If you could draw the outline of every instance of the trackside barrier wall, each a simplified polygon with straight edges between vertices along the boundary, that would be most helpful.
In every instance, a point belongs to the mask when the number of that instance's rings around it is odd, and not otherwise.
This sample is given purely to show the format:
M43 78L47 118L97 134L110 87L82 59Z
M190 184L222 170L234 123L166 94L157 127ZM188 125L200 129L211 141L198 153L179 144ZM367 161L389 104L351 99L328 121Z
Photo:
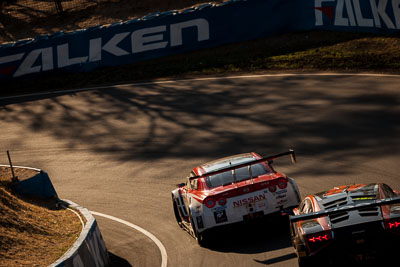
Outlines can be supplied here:
M99 267L108 266L110 262L107 250L96 220L88 210L68 200L62 200L67 203L69 207L78 210L86 219L86 224L79 237L72 247L58 260L49 266L52 267Z
M219 5L207 4L194 8L189 8L179 12L173 11L153 13L142 18L105 26L98 26L69 33L60 32L14 43L10 43L0 46L0 80L9 80L13 78L28 77L42 73L63 72L80 72L91 71L100 67L127 64L184 52L279 34L298 31L324 30L397 34L400 28L400 0L243 0L231 1Z
M86 209L68 200L63 200L60 202L64 206L77 210L85 217L86 223L79 237L68 251L59 259L54 263L48 266L55 267L99 267L108 266L110 262L107 250L98 225L92 214ZM18 183L15 188L17 192L23 195L33 196L46 198L58 196L47 173L41 170L27 167L15 167L35 170L39 173L32 177ZM8 167L8 165L0 165L1 166Z

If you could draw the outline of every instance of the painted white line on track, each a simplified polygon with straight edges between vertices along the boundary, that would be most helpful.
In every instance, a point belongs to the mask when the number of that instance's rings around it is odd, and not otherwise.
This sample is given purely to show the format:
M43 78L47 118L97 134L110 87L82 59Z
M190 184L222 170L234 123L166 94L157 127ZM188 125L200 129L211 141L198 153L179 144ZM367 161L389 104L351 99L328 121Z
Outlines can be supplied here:
M266 74L250 75L228 76L214 77L198 78L186 79L170 80L154 81L137 83L117 84L110 85L104 86L75 89L63 90L51 92L46 92L29 94L14 96L0 97L0 100L15 99L27 97L31 97L49 95L67 93L76 93L84 91L91 91L96 90L109 89L113 87L127 87L147 85L158 84L163 84L184 82L195 81L203 81L231 79L255 78L274 77L282 77L305 76L352 76L387 77L400 77L400 75L390 74L359 73L285 73L281 74Z
M61 205L63 208L68 210L75 214L79 219L81 223L82 227L81 233L82 232L85 226L85 224L82 219L80 214L76 211L63 205Z
M152 234L146 230L138 226L124 220L112 216L97 212L93 211L89 211L94 215L100 216L120 223L121 223L138 231L142 233L151 239L158 247L161 253L162 260L161 265L161 267L166 267L167 265L167 255L165 247L163 245L160 240L159 240Z

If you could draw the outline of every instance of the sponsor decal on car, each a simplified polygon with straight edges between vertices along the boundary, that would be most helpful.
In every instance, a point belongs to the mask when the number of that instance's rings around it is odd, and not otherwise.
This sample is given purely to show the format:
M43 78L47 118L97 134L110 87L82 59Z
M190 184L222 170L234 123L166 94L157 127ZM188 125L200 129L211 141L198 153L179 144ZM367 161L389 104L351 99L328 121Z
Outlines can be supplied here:
M216 223L222 223L227 221L227 218L225 210L220 210L222 211L218 211L214 212L214 216Z
M213 208L212 211L215 211L213 212L218 211L224 210L228 207L226 205L222 206L221 206Z
M195 213L198 214L202 213L201 212L201 206L197 206L195 209Z
M235 207L239 207L240 206L245 205L259 201L263 200L267 199L266 198L265 194L261 194L257 196L254 196L246 198L236 201L233 202L233 206Z
M286 198L288 196L285 194L283 195L278 195L277 194L276 199L278 199Z
M258 206L258 208L265 208L266 207L266 203L262 202L264 203L260 203L256 206Z
M287 193L287 190L285 189L278 191L275 193L278 195L282 194Z
M197 223L197 227L200 229L205 227L204 226L203 221L201 216L197 216L196 219Z
M357 201L358 200L372 200L376 198L374 197L359 197L358 198L354 198L352 199Z
M278 201L277 204L280 205L284 204L285 203L289 201L286 199L282 199Z

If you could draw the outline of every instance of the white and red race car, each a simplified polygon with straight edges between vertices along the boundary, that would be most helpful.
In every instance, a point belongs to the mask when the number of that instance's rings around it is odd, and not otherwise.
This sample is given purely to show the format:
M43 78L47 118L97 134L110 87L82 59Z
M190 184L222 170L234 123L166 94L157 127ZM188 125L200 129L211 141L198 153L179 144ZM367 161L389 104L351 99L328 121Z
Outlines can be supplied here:
M295 155L293 149L287 152L263 158L255 152L231 156L200 165L192 170L186 182L178 185L176 189L172 191L172 197L174 213L178 224L192 235L201 246L204 241L204 233L210 229L217 227L249 220L288 210L299 205L300 201L300 195L297 185L294 180L281 173L274 170L272 166L273 159L287 155L291 156L292 162L295 162Z

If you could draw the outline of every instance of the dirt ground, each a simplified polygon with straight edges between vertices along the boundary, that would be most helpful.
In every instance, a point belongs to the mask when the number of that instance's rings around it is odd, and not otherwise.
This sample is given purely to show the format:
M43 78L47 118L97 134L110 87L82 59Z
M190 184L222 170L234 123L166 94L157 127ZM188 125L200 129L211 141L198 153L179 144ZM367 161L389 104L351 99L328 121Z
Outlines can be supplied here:
M38 6L38 1L34 0L18 0L12 1L7 5L5 0L0 10L0 43L4 43L27 38L32 38L44 34L49 34L60 31L66 32L98 25L110 24L115 22L122 21L144 16L153 12L160 11L177 10L207 2L203 0L167 0L163 1L155 0L139 0L135 1L125 0L99 0L95 1L85 0L62 1L64 8L64 14L58 15L53 1L43 2L47 5L42 4ZM219 0L214 2L216 3L224 1Z
M43 266L51 264L59 258L69 249L79 236L82 228L81 222L75 214L68 210L56 208L54 199L47 200L31 198L27 198L17 195L11 188L11 180L12 176L10 168L0 166L0 266ZM37 174L37 171L15 168L15 175L21 180L29 178Z

